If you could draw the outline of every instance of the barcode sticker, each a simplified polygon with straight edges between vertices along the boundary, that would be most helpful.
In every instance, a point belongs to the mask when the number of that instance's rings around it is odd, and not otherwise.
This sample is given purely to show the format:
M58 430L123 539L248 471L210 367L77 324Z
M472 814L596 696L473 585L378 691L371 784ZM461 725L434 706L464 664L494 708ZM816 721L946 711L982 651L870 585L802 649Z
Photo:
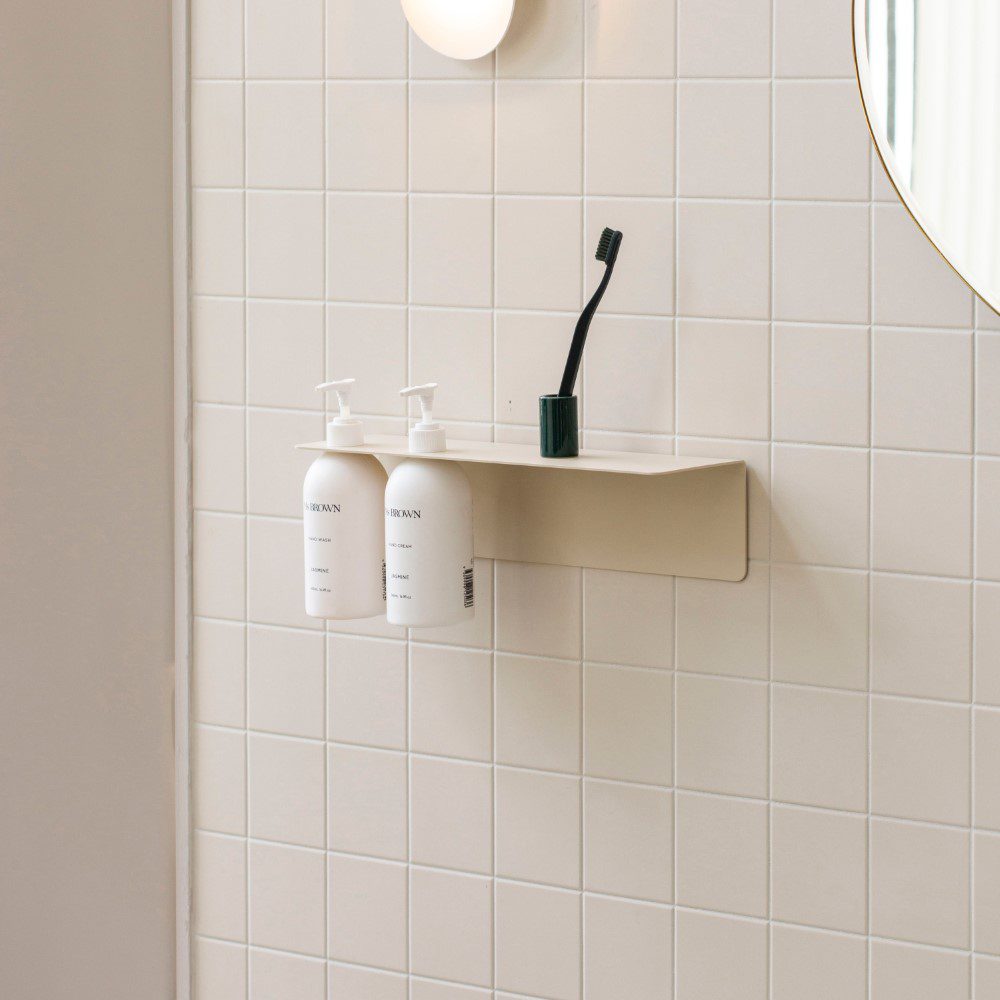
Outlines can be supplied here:
M463 572L464 598L464 608L470 608L474 606L474 588L473 567L464 567Z
M386 602L387 594L387 569L385 559L382 562L382 600Z

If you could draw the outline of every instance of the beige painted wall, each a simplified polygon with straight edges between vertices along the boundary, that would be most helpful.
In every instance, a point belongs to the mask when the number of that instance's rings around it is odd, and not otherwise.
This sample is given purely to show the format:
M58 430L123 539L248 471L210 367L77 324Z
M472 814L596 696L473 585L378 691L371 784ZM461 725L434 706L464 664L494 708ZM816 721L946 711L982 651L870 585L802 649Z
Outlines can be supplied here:
M7 1000L159 1000L173 995L174 946L172 700L172 365L170 239L170 5L164 0L107 0L91 5L58 0L9 0L0 6L2 135L0 163L0 846L0 994Z

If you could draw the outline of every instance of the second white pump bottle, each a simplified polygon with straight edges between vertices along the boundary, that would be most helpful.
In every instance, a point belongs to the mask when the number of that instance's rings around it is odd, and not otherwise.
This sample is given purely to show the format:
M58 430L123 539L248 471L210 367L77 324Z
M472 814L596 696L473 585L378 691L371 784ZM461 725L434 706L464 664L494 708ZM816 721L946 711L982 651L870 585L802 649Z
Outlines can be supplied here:
M428 627L455 624L474 617L472 490L467 475L457 463L431 459L407 458L390 475L385 493L386 611L388 623L412 627ZM402 390L403 397L417 397L421 406L421 420L409 432L410 452L418 456L446 450L445 429L432 418L434 383Z

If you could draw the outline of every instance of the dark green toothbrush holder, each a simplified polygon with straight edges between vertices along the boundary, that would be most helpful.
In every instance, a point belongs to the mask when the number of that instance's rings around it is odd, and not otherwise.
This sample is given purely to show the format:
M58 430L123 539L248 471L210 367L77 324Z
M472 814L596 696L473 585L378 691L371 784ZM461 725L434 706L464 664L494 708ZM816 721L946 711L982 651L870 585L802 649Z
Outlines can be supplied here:
M576 395L564 396L556 394L542 395L539 400L540 450L542 458L572 458L579 456L579 432L578 399Z

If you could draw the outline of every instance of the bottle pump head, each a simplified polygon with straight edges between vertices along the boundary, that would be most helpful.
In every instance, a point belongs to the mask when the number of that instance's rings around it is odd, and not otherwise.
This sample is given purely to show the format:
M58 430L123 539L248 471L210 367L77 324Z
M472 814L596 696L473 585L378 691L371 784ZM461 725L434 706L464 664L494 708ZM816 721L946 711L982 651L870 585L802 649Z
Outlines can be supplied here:
M424 385L408 387L401 390L400 395L407 398L415 397L419 400L421 411L421 420L409 430L409 448L412 453L432 453L446 450L446 433L444 427L434 422L432 413L434 393L438 383L429 383Z
M359 419L351 417L350 404L350 392L356 380L352 378L320 384L315 389L322 392L333 390L337 393L340 410L339 416L328 422L326 434L326 444L332 447L352 447L364 444L363 424Z

